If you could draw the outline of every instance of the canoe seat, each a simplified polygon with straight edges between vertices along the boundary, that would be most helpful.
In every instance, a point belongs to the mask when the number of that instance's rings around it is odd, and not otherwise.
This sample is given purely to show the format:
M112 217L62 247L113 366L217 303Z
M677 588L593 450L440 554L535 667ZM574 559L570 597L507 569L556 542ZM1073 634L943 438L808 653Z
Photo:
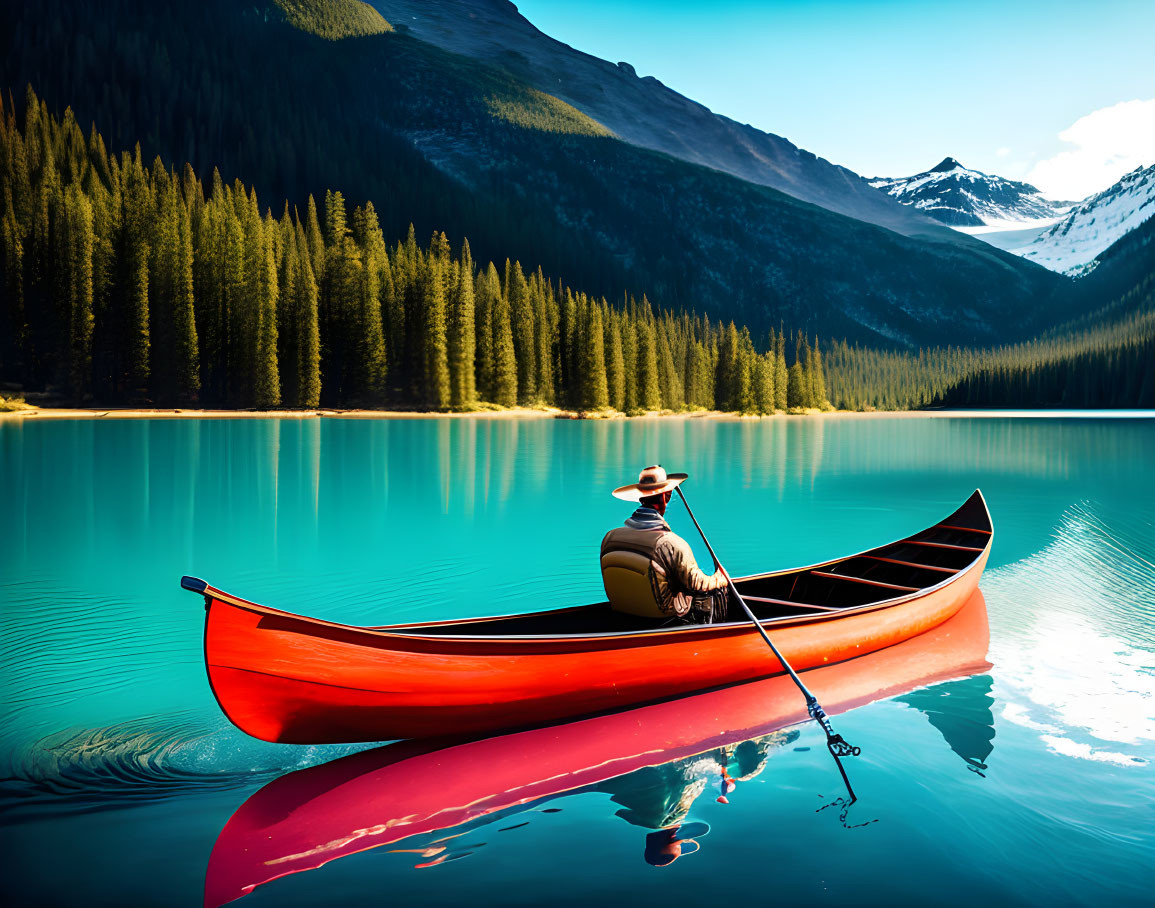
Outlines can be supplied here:
M654 564L649 557L638 552L619 549L608 551L601 556L602 575L606 593L611 606L616 611L651 618L665 618L670 616L660 610L654 586L655 576L661 569Z

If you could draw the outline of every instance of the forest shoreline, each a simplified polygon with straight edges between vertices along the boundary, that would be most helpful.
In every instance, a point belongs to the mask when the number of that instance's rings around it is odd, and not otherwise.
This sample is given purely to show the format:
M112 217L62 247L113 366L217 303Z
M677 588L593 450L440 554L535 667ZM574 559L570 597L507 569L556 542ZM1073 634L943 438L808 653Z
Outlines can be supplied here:
M360 419L486 419L511 420L551 418L594 421L617 420L662 420L755 421L778 418L868 419L889 418L1049 418L1063 417L1102 418L1155 418L1155 411L1139 409L1060 410L1052 409L949 409L857 411L812 409L802 412L746 415L721 411L666 412L655 411L629 416L623 413L593 414L551 407L534 408L522 407L456 412L328 408L302 410L247 410L168 408L88 408L40 407L29 405L23 409L0 412L0 421L18 419L166 419L173 418L238 419L265 418L300 419L327 418Z

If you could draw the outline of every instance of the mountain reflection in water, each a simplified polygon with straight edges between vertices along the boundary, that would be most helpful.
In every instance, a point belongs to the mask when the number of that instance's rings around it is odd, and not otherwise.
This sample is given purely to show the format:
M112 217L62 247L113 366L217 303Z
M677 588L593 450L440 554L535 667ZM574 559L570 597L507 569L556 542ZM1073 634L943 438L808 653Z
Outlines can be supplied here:
M938 730L952 750L963 759L971 770L981 773L987 769L986 761L993 750L994 730L993 714L994 700L992 693L993 682L991 676L985 674L937 685L895 698L925 714L932 726Z
M705 791L727 803L745 781L763 773L774 754L797 737L797 730L783 730L806 721L805 705L788 678L781 676L602 716L480 740L399 742L282 776L255 793L235 812L217 838L206 872L205 904L215 906L239 898L271 880L319 867L338 858L386 845L416 857L420 868L465 856L481 844L463 840L473 829L533 811L550 812L547 801L580 792L608 793L619 817L650 832L639 842L639 857L658 867L696 850L710 827L689 817L694 803ZM989 670L986 602L978 591L956 616L934 630L886 650L804 673L808 685L830 713L843 712L880 699L896 697L925 713L950 746L971 766L985 768L994 737L988 679L967 677ZM815 748L812 759L828 761L828 755ZM437 785L417 784L420 779L437 779ZM525 824L497 827L498 832Z

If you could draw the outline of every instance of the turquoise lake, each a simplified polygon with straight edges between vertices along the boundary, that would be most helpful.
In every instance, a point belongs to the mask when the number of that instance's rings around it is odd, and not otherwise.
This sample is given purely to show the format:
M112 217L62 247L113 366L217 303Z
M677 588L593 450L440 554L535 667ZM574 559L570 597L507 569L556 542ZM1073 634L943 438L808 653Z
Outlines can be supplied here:
M265 784L365 749L365 745L302 747L261 743L232 728L213 701L202 663L203 602L178 587L183 573L262 604L341 622L368 625L532 610L602 599L597 545L631 510L609 494L651 462L691 473L684 490L720 556L734 575L812 563L872 547L935 523L981 487L996 523L993 551L982 583L990 635L983 669L923 685L914 679L873 702L832 717L835 728L864 753L845 762L860 801L839 811L840 780L813 722L669 762L655 749L646 768L541 797L458 827L449 826L261 884L238 905L397 904L708 904L724 898L754 904L880 905L1151 905L1155 888L1155 417L1047 417L670 419L588 422L545 419L280 419L0 420L0 817L4 862L0 899L14 905L200 905L213 844L232 815ZM652 864L651 833L672 819L696 845L666 867ZM437 770L405 776L404 786L434 804L465 764L446 758ZM676 501L667 516L706 564L708 556ZM722 766L737 782L721 803ZM332 791L302 797L303 809Z

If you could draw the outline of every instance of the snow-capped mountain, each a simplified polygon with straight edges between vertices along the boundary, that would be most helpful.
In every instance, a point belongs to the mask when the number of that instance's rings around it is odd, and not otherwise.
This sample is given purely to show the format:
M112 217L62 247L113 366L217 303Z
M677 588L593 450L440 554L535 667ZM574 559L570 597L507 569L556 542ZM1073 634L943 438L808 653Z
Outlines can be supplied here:
M1155 215L1155 166L1137 168L1108 189L1082 202L1061 220L1044 231L1030 243L1010 251L1049 269L1077 276L1089 272L1097 263L1097 257L1122 237Z
M930 170L913 176L900 178L871 178L868 183L904 204L915 208L942 223L955 227L974 227L993 226L1005 229L1028 226L1041 220L1057 218L1070 208L1071 203L1045 200L1034 186L965 168L952 157L948 157Z

